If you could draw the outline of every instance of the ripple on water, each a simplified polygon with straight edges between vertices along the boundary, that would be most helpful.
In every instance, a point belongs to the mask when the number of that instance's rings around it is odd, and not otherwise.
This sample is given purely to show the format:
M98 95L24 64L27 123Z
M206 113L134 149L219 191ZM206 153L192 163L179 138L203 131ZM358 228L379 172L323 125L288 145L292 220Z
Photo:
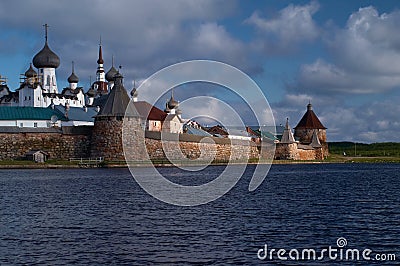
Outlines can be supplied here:
M21 170L2 170L0 177L0 195L1 199L0 220L0 264L55 264L59 265L82 264L181 264L218 265L259 264L256 251L267 243L270 248L323 248L330 245L335 246L337 238L345 237L350 248L368 248L383 252L399 252L400 236L400 226L399 165L372 164L340 165L274 165L264 182L256 191L248 192L247 188L254 166L249 166L244 176L232 190L223 197L206 205L183 208L162 203L145 193L135 182L127 169ZM200 173L187 173L175 168L159 168L170 180L184 184L199 184L213 179L225 167L213 166ZM273 261L277 265L296 265L291 262ZM347 265L363 265L352 262ZM319 265L311 262L306 265Z

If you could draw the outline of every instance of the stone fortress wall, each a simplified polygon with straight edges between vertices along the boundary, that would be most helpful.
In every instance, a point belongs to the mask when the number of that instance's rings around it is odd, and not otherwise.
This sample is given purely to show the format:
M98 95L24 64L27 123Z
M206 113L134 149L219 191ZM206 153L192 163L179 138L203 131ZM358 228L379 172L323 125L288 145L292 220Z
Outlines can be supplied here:
M30 129L8 128L3 127L0 131L0 160L12 160L24 158L29 151L36 150L41 150L48 153L50 159L63 159L87 157L90 151L91 143L91 127L85 127L77 128L72 127L68 128L64 126L63 130L52 128L44 129L34 128Z
M29 151L36 150L41 150L49 153L49 159L67 160L71 158L86 158L105 157L105 160L112 161L121 161L125 160L122 143L122 137L120 133L112 135L115 137L110 138L110 132L122 132L115 129L122 127L122 121L107 121L98 123L96 127L63 127L63 130L54 128L44 129L35 128L29 129L9 128L5 129L4 127L0 129L0 160L14 160L24 158ZM228 162L232 154L232 161L240 161L259 158L259 147L253 143L245 141L238 141L232 146L229 139L223 139L211 137L207 137L209 141L204 141L203 137L185 134L179 134L179 148L185 158L192 160L196 159L213 160L217 162ZM130 152L129 160L141 161L145 156L144 152L148 153L150 159L155 160L166 160L166 157L161 140L161 133L146 131L146 138L136 135L137 131L132 131L133 136L127 136L132 140L137 139L145 142L147 151L140 150L140 144L128 145L133 148ZM176 141L172 140L178 135L170 134L164 143L166 147L176 147ZM178 156L172 159L179 159Z
M324 160L325 156L323 154L323 149L304 149L298 148L298 146L296 143L288 144L277 143L276 146L275 159L292 160L302 160L306 161L313 160Z
M213 160L216 162L239 161L253 160L258 159L260 154L258 146L251 142L247 141L234 141L231 145L231 140L224 138L206 137L184 134L179 134L179 146L176 145L176 135L163 133L163 137L161 132L152 132L146 132L145 144L151 160L165 160L167 157L164 151L163 146L168 148L166 149L173 152L167 156L172 156L172 160L179 160L183 157L184 159L204 161Z

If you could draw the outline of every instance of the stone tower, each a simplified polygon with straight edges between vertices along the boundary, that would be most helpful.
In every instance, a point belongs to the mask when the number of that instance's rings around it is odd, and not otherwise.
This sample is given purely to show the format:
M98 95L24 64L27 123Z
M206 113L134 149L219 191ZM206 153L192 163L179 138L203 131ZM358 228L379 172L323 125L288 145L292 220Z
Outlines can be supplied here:
M106 102L103 107L95 118L94 128L92 134L91 153L91 157L102 157L107 161L125 161L124 142L128 148L125 151L129 156L129 160L134 160L139 161L143 159L146 153L144 138L144 130L141 126L140 116L132 103L130 105L130 98L123 85L123 77L118 72L114 78L114 87L108 95Z
M295 160L299 159L298 148L298 144L295 140L289 124L288 117L287 119L284 131L280 142L276 144L276 150L275 157L276 159Z
M326 133L326 127L324 127L314 112L310 102L307 106L307 110L302 118L295 128L294 136L300 143L305 144L309 144L313 143L313 135L316 134L321 145L322 145L322 149L324 156L328 156L328 147Z

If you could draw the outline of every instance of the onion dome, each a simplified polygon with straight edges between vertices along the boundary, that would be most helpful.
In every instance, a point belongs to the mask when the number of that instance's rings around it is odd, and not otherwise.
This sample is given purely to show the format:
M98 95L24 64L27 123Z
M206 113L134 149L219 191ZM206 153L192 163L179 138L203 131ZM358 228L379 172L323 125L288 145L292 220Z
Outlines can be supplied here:
M31 78L37 75L37 72L32 68L32 64L31 63L29 69L25 72L25 76L28 78Z
M90 88L87 92L86 95L90 97L94 97L96 94L95 90L91 87Z
M68 82L71 83L77 83L79 82L79 78L77 76L73 71L72 73L68 78Z
M47 41L46 41L44 46L41 51L40 51L34 56L33 61L33 65L37 68L57 68L60 64L60 59L49 47Z
M130 94L131 94L132 97L137 97L138 96L138 92L136 88L133 88Z
M79 82L79 78L78 77L74 72L74 62L72 62L72 72L70 76L69 76L67 80L68 80L69 83L77 83Z
M114 76L116 75L118 71L116 70L114 66L112 66L106 74L105 77L108 82L114 81Z
M135 82L134 80L134 85L132 90L130 94L131 94L132 97L137 97L138 96L138 92L136 88Z
M174 99L173 94L173 92L171 96L171 97L167 104L167 106L169 109L173 109L179 105L179 103Z
M169 113L171 111L168 106L168 101L166 104L166 109L165 107L164 112Z

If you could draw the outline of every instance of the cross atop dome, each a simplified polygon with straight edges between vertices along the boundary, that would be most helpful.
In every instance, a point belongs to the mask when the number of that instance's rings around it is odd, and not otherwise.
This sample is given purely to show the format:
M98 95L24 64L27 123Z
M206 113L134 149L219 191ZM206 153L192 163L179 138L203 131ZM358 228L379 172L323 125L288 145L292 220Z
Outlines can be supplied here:
M48 38L48 30L49 26L47 23L42 26L45 28L45 40L47 44Z

